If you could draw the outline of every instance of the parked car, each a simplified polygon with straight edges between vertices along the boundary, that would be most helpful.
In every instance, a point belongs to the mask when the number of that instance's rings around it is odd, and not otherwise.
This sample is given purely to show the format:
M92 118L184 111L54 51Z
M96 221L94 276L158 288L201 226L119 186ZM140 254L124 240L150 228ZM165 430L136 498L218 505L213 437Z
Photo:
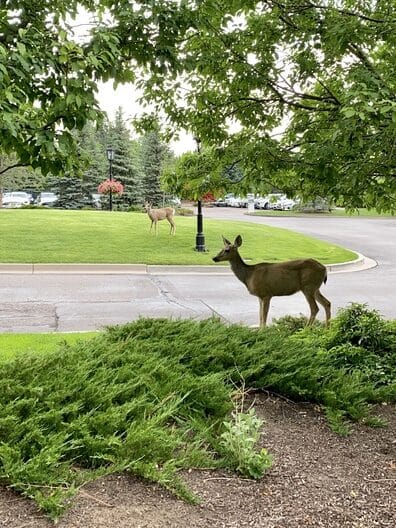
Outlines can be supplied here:
M93 193L91 194L92 200L92 206L96 208L96 209L100 209L102 208L102 204L101 199L102 195L99 193Z
M291 210L294 206L297 203L293 200L288 198L284 195L282 195L272 204L272 208L278 210Z
M3 207L8 208L19 208L25 205L28 205L32 203L32 196L28 193L20 191L15 191L11 192L7 192L3 194L3 198L2 203Z
M52 192L41 192L37 197L35 203L40 206L44 206L48 207L52 206L56 203L58 199L58 195Z
M258 209L264 209L266 210L270 208L270 201L268 197L264 197L260 196L256 198L255 197L254 204L255 208Z
M286 197L282 200L281 201L281 209L284 210L291 210L296 205L296 201L292 199L290 199Z
M179 207L181 206L181 202L180 198L179 198L175 196L171 196L167 201L168 204L169 202L169 205Z
M227 199L227 206L230 207L241 207L241 198L239 197L232 196Z
M238 207L243 208L247 208L248 204L248 198L246 197L238 197L237 199L238 203Z
M220 198L215 201L214 205L218 207L237 207L241 208L243 207L247 207L248 205L249 200L253 195L249 194L245 197L241 197L239 196L235 197L233 193L228 193L224 198Z
M235 201L235 197L233 193L230 193L226 195L224 199L227 207L233 206L233 205Z

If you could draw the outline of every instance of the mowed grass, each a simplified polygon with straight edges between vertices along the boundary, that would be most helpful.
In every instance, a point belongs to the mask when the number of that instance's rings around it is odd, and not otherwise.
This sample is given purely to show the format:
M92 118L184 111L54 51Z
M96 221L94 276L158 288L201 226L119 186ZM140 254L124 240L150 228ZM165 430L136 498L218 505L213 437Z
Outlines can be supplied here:
M18 334L10 333L6 333L0 334L0 363L23 353L31 354L29 353L49 354L59 349L60 345L67 344L71 345L80 340L88 339L97 335L97 332L82 332L80 333L22 333Z
M379 213L372 209L367 209L361 208L354 211L347 211L343 208L336 208L328 212L306 212L295 210L289 210L285 211L277 210L255 210L254 213L249 213L255 216L284 216L309 217L314 218L327 216L328 217L343 217L347 218L352 217L382 217L387 218L395 216L391 212L383 213Z
M340 247L287 230L245 222L204 219L204 230L207 252L195 252L196 217L175 216L176 236L169 236L169 224L165 221L158 223L158 236L149 233L150 221L146 214L121 212L46 210L23 209L19 210L0 210L0 263L98 263L192 265L214 265L212 258L222 247L222 234L232 241L239 233L243 239L241 254L250 263L265 261L280 261L294 258L311 257L328 264L353 260L357 257L355 253Z

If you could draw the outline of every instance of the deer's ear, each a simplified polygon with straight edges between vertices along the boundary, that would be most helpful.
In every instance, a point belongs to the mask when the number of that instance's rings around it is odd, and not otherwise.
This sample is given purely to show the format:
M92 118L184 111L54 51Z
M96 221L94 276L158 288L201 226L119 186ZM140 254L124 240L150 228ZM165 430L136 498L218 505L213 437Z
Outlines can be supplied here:
M241 235L238 235L235 240L234 242L234 246L236 247L240 247L242 244L242 239Z
M224 245L225 245L228 246L226 245L230 246L232 245L230 241L228 240L223 236L222 237Z

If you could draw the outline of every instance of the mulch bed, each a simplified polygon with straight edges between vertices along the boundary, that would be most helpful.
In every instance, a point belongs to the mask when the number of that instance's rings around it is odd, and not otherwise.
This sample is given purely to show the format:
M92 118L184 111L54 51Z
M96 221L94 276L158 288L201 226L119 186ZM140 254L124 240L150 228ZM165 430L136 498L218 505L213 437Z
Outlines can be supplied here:
M57 523L58 528L234 528L252 527L279 528L322 527L327 528L395 528L396 521L396 405L381 406L377 413L388 421L388 427L376 429L355 424L352 434L344 439L330 430L321 410L312 404L295 403L270 395L260 394L255 397L255 407L258 415L266 421L261 441L274 457L274 465L261 481L251 481L227 472L193 470L185 473L184 477L189 486L201 499L200 506L189 505L175 498L158 486L126 475L116 475L95 481L82 489L70 509ZM34 503L5 488L0 488L0 528L49 528L54 524L39 512Z

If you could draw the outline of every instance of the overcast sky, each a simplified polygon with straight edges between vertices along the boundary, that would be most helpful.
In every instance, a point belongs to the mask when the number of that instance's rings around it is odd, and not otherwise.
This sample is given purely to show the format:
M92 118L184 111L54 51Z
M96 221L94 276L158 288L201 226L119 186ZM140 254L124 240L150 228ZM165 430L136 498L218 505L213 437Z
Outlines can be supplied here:
M113 120L118 107L122 107L125 120L129 125L134 116L138 115L142 110L137 101L138 96L134 87L130 84L120 85L114 90L112 81L104 83L98 83L98 89L97 98L101 109L105 111L110 119ZM79 13L75 19L68 19L68 23L73 27L74 37L78 40L85 40L88 36L88 30L90 26L90 14L80 7ZM180 131L180 141L171 142L170 146L177 155L187 151L194 151L196 148L196 144L193 139L192 135L188 135Z
M130 122L133 117L140 114L142 110L137 101L138 97L134 87L130 84L120 85L114 90L112 81L104 83L99 83L97 96L101 109L105 111L110 119L113 120L117 110L121 105L126 123ZM184 133L180 133L180 140L171 143L172 150L178 155L187 151L194 151L196 147L193 137Z

